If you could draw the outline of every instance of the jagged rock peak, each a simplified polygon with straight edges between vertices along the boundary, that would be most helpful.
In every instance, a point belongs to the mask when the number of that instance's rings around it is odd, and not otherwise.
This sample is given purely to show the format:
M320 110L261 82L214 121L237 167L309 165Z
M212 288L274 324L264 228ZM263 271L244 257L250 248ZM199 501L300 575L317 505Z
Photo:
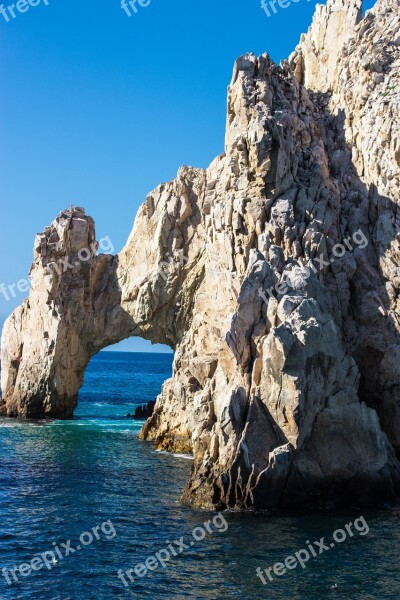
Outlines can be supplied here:
M302 35L299 45L289 59L292 68L298 81L308 89L320 92L331 91L337 69L338 55L349 40L353 37L356 26L360 22L362 13L362 0L329 0L325 5L317 4L312 24L307 33Z

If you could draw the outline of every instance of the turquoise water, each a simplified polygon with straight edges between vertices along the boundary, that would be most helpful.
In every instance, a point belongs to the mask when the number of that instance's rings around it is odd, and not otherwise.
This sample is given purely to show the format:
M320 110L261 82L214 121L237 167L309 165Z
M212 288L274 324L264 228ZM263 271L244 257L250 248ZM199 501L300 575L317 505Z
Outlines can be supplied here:
M298 566L264 585L256 575L256 567L267 569L321 537L331 542L333 532L360 517L360 510L302 515L282 514L224 514L228 529L211 524L203 539L194 542L191 531L215 515L185 509L176 501L193 464L188 459L155 452L152 444L137 440L141 424L124 417L138 404L154 399L165 379L170 376L172 356L156 354L104 353L95 356L88 368L75 419L69 422L27 423L0 419L0 568L5 568L11 586L4 575L0 576L0 599L79 600L119 598L160 599L238 599L247 600L268 598L280 600L361 599L399 599L400 535L400 511L363 512L370 533L361 536L359 532L307 562L304 569ZM127 589L116 574L142 563L182 535L189 548L166 563L137 578ZM53 561L47 554L47 565L28 574L26 567L14 573L18 581L13 580L10 570L46 552L55 551L55 544L62 554ZM80 535L85 532L93 537L92 543L80 544ZM85 534L84 543L91 541Z

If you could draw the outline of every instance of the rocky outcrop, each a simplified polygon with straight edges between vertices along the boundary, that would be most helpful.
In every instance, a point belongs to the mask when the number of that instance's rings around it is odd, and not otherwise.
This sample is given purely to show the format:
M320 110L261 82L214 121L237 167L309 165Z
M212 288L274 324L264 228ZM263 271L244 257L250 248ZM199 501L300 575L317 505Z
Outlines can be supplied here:
M145 420L149 419L152 415L154 411L155 405L155 401L149 401L146 405L142 405L137 407L133 416L134 419L139 420Z
M361 19L362 11L362 0L337 0L328 2L326 5L318 4L312 23L307 34L302 35L299 45L289 59L297 80L309 90L321 92L332 92L335 86L335 79L341 71L338 62L344 49L348 48L350 42L354 36L354 31Z
M173 182L159 186L140 209L126 247L116 257L95 254L93 221L78 208L62 213L37 240L30 297L5 323L2 350L2 386L5 409L12 417L71 417L85 368L94 352L134 334L170 346L176 351L172 378L166 382L141 436L165 450L194 453L194 466L182 500L197 507L299 507L394 501L400 492L400 322L399 101L399 1L381 0L362 20L360 0L332 0L318 9L312 26L288 61L277 66L266 56L245 55L236 62L229 90L225 153L216 159L206 171L184 167ZM58 271L53 267L61 261L71 265ZM93 251L81 260L87 247Z

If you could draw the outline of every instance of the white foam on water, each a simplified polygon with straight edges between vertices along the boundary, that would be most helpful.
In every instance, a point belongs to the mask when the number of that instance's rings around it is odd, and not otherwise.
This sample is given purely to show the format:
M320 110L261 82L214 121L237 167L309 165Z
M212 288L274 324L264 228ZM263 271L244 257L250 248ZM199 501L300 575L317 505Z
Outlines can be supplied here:
M119 429L109 428L102 431L107 432L116 433L127 434L131 434L133 433L132 430L126 430L128 429L123 430Z
M172 457L188 460L194 460L194 458L192 455L180 453L171 453L167 451L163 450L155 450L154 452L170 456L174 456Z
M173 453L172 456L178 458L189 460L194 460L194 457L192 455L177 453Z

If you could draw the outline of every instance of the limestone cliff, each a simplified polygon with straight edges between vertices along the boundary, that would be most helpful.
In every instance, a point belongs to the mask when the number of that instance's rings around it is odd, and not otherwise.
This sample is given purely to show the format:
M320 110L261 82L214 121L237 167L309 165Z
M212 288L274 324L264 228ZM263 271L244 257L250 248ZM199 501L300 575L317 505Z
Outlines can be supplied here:
M136 335L171 346L175 352L173 375L164 385L153 414L140 435L166 450L194 452L194 466L182 500L198 507L260 507L319 506L394 501L400 492L400 284L399 0L381 0L362 18L360 0L332 0L317 9L312 26L288 61L276 66L267 55L246 55L237 60L229 88L225 153L214 160L206 171L183 167L174 181L157 187L140 209L127 245L118 256L96 255L94 224L81 208L63 212L36 241L30 297L5 323L2 344L2 389L5 412L12 417L72 417L85 368L92 355L112 343ZM89 248L92 254L82 261L83 251Z

